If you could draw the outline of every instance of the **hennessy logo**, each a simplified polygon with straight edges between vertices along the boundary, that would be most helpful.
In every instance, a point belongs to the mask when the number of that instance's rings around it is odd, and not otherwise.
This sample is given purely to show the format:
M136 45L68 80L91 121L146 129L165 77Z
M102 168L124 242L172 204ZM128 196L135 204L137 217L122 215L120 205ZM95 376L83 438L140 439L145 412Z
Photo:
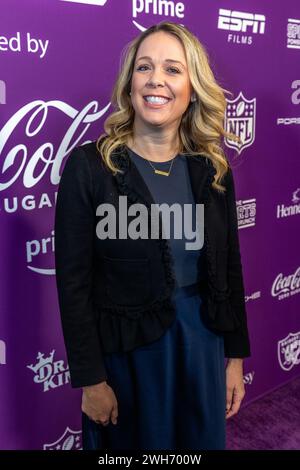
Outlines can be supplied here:
M54 356L55 350L52 350L49 356L45 357L41 352L38 353L37 358L38 362L34 365L27 365L27 367L35 373L33 380L36 383L43 383L43 391L45 392L63 385L67 384L70 380L70 376L68 366L64 367L64 361L54 361Z
M277 218L283 218L295 215L299 215L300 213L300 188L298 188L292 193L292 197L291 200L293 204L294 205L290 205L278 204L277 207Z

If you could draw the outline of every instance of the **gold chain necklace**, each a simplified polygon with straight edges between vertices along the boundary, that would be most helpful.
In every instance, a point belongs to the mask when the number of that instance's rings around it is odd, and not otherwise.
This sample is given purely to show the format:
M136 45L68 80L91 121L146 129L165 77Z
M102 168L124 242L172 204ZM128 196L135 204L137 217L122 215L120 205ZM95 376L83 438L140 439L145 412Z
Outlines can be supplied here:
M148 162L154 170L154 173L157 174L165 176L169 176L171 172L174 161L176 157L175 155L172 160L168 171L159 170L155 168L153 164L148 160L147 160Z

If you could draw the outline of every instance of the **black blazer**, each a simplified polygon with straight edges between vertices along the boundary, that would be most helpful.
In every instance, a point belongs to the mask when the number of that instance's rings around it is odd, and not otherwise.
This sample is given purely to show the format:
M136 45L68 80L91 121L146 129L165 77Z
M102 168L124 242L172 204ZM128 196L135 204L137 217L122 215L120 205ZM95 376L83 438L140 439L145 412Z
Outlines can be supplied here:
M148 205L155 203L148 188L138 170L128 155L125 147L119 147L112 157L122 172L114 176L105 166L93 142L74 149L68 159L64 168L58 190L55 220L55 253L57 289L64 337L70 370L72 387L77 387L95 384L107 378L103 358L104 353L129 351L159 338L175 319L175 310L171 295L174 288L174 277L173 262L168 240L161 237L157 239L112 239L100 240L96 234L96 225L100 218L96 213L98 205L104 202L113 203L118 214L119 195L127 196L128 205L139 202ZM202 297L203 318L207 327L224 336L225 357L248 357L250 353L246 316L242 270L238 236L234 184L231 169L226 175L223 183L228 190L222 195L211 186L215 172L214 167L206 157L188 155L187 159L192 188L196 203L204 203L205 231L204 255L201 259L198 278L199 292Z

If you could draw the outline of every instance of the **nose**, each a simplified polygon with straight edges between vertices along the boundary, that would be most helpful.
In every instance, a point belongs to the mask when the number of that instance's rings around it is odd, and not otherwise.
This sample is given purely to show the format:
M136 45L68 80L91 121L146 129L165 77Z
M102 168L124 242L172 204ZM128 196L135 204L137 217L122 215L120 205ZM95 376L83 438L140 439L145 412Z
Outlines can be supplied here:
M154 87L160 86L164 86L164 80L162 74L158 69L154 69L147 83L147 86Z

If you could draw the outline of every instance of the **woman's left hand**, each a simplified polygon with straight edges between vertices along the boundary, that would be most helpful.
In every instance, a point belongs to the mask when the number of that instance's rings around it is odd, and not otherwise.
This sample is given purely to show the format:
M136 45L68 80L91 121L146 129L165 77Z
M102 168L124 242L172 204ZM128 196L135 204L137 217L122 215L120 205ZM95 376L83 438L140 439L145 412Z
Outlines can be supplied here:
M239 410L242 401L245 395L245 389L243 379L243 359L237 358L232 358L228 360L226 368L226 419L227 419L236 414Z

